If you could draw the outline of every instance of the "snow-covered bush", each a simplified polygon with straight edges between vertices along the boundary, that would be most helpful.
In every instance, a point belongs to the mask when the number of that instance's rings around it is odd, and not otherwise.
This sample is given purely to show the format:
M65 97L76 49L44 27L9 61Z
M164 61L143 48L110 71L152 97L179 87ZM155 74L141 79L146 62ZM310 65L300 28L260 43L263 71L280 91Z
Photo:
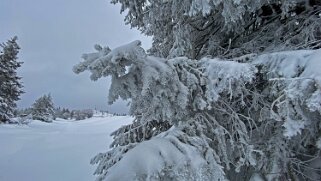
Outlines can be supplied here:
M66 111L62 113L62 117L60 118L67 119L71 119L71 114L68 110L67 112L68 108Z
M20 116L12 118L9 119L8 123L11 124L17 124L22 125L29 124L32 120L32 116L30 115L26 115L24 116Z
M68 119L72 119L71 114L71 113L68 108L61 108L59 107L54 109L56 119L57 118Z
M309 178L305 173L313 170L306 166L312 157L318 157L319 150L316 144L317 140L320 135L320 106L319 93L321 89L321 73L317 70L321 63L320 56L321 50L284 52L249 56L232 59L218 59L204 58L198 61L193 60L183 57L168 59L158 58L146 55L141 47L139 40L127 45L114 49L95 47L99 52L83 55L85 61L74 67L76 73L88 70L92 73L91 78L95 80L104 76L112 76L112 83L109 94L109 99L111 103L118 98L131 99L130 114L136 117L133 124L122 127L113 133L114 139L110 151L97 155L91 163L100 163L95 173L108 180L115 178L137 178L143 180L150 180L170 177L175 180L217 180L225 178L232 180L241 177L249 180L252 174L259 172L266 176L270 180L274 178ZM129 168L128 162L141 162L139 167ZM130 170L129 175L116 171L120 169ZM192 165L195 160L199 166ZM151 157L144 157L144 152ZM140 155L143 160L139 161ZM165 146L154 146L158 144Z
M86 109L82 110L73 110L72 113L72 118L74 118L76 120L83 120L87 118L91 118L92 117L94 112L92 111L94 110L89 109Z
M32 118L35 120L40 120L46 122L52 122L55 118L54 106L52 100L51 95L49 94L47 95L45 95L37 99L33 105L32 106Z

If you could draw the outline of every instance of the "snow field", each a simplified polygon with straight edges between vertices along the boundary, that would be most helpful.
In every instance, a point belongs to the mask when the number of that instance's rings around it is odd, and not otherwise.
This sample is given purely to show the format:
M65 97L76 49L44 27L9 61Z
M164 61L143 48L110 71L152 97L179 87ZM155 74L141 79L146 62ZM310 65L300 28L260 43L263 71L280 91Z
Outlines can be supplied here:
M96 167L95 165L90 165L90 159L100 152L105 152L112 140L110 133L121 126L131 122L134 118L127 116L116 116L114 117L95 117L80 121L72 121L59 119L51 123L46 123L39 121L33 121L28 125L0 125L0 181L82 181L95 180L93 173Z

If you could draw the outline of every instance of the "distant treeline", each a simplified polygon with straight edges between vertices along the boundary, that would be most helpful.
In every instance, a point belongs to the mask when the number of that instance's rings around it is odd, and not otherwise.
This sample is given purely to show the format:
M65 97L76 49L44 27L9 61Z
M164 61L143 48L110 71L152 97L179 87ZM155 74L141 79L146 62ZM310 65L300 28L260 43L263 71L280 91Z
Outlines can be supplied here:
M59 118L69 120L82 120L93 117L94 113L94 110L90 109L75 110L71 110L67 108L58 107L53 109L53 119ZM32 117L32 114L34 110L33 108L27 108L23 109L16 109L14 112L15 117ZM107 111L99 111L101 114L101 116L111 115L112 116L125 116L128 114L122 113L111 113Z

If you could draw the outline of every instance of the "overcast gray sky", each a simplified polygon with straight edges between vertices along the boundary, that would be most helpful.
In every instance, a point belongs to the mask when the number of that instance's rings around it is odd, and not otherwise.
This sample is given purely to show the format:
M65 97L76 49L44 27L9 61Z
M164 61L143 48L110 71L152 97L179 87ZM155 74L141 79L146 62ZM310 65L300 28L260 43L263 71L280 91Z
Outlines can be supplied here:
M126 112L127 109L124 102L120 101L111 106L107 106L107 96L110 83L109 79L105 78L96 82L90 81L88 72L77 75L72 72L72 66L81 61L81 54L92 52L95 44L107 45L112 48L122 45L137 39L141 40L145 49L151 47L151 38L145 37L138 31L125 24L123 20L124 16L120 14L120 6L110 4L109 0L34 0L30 1L22 0L1 0L0 5L0 43L16 35L18 36L18 42L21 48L19 59L25 63L22 66L18 71L19 75L23 77L24 89L26 93L21 96L21 101L17 102L19 107L28 107L39 97L44 94L51 93L56 106L68 107L74 109L91 108L106 109L113 112Z

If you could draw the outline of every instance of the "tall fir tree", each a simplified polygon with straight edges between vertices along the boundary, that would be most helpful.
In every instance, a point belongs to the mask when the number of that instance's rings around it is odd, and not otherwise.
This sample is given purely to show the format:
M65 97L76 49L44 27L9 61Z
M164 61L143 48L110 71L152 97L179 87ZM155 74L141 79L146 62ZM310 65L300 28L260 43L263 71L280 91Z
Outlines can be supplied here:
M17 74L17 68L21 67L22 62L18 61L18 55L20 48L17 43L17 37L14 37L6 42L1 44L0 65L0 122L5 122L9 120L9 118L13 116L14 109L16 108L16 101L20 100L20 95L23 93L21 79Z

